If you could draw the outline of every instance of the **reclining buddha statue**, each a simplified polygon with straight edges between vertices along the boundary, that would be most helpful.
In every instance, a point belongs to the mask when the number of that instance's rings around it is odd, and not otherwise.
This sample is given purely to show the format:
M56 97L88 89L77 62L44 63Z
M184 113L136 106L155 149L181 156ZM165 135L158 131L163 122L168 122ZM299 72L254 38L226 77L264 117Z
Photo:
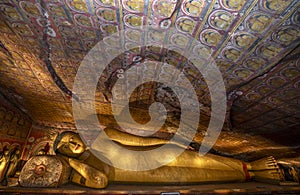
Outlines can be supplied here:
M200 183L217 182L241 182L253 179L264 182L278 183L284 179L278 165L273 157L268 157L251 163L247 163L236 159L209 154L200 156L198 152L189 150L185 150L171 162L160 167L151 170L137 171L125 170L109 165L98 158L86 147L78 134L70 131L67 131L60 134L56 139L53 147L57 155L45 155L35 156L28 160L21 172L19 179L20 185L26 187L47 187L60 186L69 181L84 186L94 188L105 188L109 183L118 182L129 183L174 184ZM105 129L111 139L124 147L131 147L137 150L146 147L152 147L163 144L167 141L156 138L141 137L121 132L114 129ZM161 156L171 155L165 154L162 151ZM132 161L137 160L145 160L143 159L131 159ZM174 147L180 147L179 145Z

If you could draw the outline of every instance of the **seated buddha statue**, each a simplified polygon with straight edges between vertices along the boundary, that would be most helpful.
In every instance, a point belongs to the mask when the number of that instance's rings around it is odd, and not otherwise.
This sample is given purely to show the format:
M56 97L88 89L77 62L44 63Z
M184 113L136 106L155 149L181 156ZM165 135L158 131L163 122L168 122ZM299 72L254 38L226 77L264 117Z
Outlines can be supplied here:
M19 179L20 186L31 187L41 187L58 186L69 181L86 187L97 188L105 188L110 183L116 182L120 183L134 183L169 184L205 183L210 182L240 182L252 179L265 182L278 183L283 180L283 176L274 158L272 157L265 158L251 163L247 163L236 159L209 154L202 156L197 152L189 150L185 150L171 162L155 169L142 171L133 171L120 169L106 163L97 157L86 147L78 134L70 131L67 131L60 134L56 139L53 147L56 153L54 156L48 155L35 156L28 160L22 170ZM131 147L137 150L146 147L154 147L165 143L169 140L147 137L141 137L121 132L114 129L104 129L110 139L125 147ZM162 151L161 156L170 155L170 153L165 154ZM174 143L175 147L182 147L178 144ZM145 160L143 159L129 159L132 160Z

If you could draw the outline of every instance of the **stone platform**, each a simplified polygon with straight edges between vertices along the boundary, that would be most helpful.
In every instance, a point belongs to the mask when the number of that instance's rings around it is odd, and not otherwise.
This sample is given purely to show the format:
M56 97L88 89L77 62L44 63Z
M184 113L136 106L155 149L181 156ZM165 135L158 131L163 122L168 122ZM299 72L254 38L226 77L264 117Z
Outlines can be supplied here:
M32 194L91 194L95 195L100 194L159 194L166 195L189 194L255 194L295 194L300 195L300 185L288 186L274 185L256 182L249 182L247 183L239 183L217 184L188 185L175 186L157 185L138 185L110 184L107 188L103 189L92 189L79 186L72 184L68 184L62 187L56 188L33 188L11 187L0 187L0 193L3 194L13 195Z

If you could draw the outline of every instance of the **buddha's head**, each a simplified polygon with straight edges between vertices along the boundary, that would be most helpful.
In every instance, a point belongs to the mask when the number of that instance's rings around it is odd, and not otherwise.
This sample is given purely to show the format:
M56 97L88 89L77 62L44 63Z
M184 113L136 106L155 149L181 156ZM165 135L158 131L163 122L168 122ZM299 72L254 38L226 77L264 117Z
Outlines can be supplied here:
M9 150L7 146L6 145L3 149L2 153L6 156L9 155Z
M86 147L78 134L70 131L66 131L62 133L56 138L56 139L54 143L53 149L58 153L71 157L77 157L81 154L86 150Z

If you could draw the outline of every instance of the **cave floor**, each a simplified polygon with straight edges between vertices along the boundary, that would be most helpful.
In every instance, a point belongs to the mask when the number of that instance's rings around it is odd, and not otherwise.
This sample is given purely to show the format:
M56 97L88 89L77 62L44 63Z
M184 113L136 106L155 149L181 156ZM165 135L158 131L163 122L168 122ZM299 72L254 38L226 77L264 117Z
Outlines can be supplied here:
M187 185L167 185L138 185L110 184L107 188L103 189L92 189L79 186L71 184L64 185L63 187L53 188L34 188L12 187L0 187L0 194L11 194L15 195L28 194L96 194L94 195L101 194L163 194L167 195L184 194L296 194L300 195L300 185L292 185L288 186L284 185L275 185L256 182L248 182L246 183L238 183L216 184Z

